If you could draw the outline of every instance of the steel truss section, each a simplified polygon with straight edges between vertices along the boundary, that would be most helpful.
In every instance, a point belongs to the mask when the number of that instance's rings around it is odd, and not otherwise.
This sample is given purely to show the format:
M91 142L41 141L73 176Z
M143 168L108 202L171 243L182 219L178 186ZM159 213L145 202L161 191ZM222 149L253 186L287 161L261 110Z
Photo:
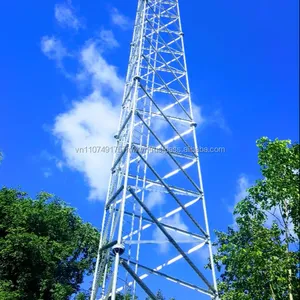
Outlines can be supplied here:
M193 113L184 46L184 35L182 30L178 0L138 0L137 11L119 123L119 128L115 138L118 151L114 155L103 218L99 247L90 300L107 299L117 300L119 294L129 294L131 299L147 297L154 300L158 287L154 280L159 276L192 293L200 293L212 299L218 299L217 287L206 207L202 181L196 134L197 114ZM205 263L198 253L202 251L212 262L211 270L204 270ZM187 298L196 299L198 294L192 295Z

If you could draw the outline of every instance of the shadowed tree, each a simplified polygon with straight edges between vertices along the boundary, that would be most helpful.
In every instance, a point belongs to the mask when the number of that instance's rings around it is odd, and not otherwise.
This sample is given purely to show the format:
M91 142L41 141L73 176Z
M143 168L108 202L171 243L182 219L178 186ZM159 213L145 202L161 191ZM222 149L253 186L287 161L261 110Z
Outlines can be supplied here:
M14 189L2 188L0 192L0 299L44 299L58 299L68 299L79 291L84 276L92 272L96 257L99 235L96 229L89 224L83 222L73 209L60 200L45 192L39 194L35 200L30 198L26 193Z

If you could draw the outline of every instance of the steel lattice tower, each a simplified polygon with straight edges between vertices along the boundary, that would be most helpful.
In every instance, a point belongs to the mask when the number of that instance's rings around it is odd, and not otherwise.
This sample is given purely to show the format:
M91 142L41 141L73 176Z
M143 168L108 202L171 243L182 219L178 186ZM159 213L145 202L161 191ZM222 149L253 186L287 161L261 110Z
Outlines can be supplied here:
M99 249L92 290L91 299L117 299L119 293L132 295L131 299L145 299L145 295L151 299L156 299L155 295L158 288L162 288L164 278L175 283L176 287L194 292L195 296L186 296L186 299L199 299L199 293L204 294L213 299L218 299L214 267L210 270L205 270L201 251L213 261L211 245L196 137L197 115L193 115L178 0L138 0L138 5L124 93L118 131L116 135L116 145L103 218Z

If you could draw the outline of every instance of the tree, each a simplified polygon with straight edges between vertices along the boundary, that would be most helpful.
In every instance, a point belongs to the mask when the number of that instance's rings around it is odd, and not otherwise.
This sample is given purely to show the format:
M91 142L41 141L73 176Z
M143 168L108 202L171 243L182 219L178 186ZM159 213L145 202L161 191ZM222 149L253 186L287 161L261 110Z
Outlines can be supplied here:
M117 294L117 295L116 299L119 300L132 300L132 294L129 292L124 295L122 294ZM166 300L166 299L161 291L162 290L158 290L156 294L156 296L155 294L157 300ZM136 295L134 299L138 300L138 298ZM148 296L146 299L147 300L151 300ZM171 298L170 300L175 300L175 298Z
M156 294L156 299L159 300L166 300L166 299L161 290L158 290ZM172 300L176 300L173 298L169 299ZM150 298L145 299L148 300L150 300Z
M14 189L2 188L0 192L0 299L40 299L53 300L70 299L71 295L78 292L84 276L91 273L94 266L98 243L98 232L92 225L83 222L73 209L60 200L45 192L40 193L35 200L30 198L26 193Z
M248 190L248 196L237 204L235 208L236 224L235 228L228 228L228 233L217 232L217 252L214 258L221 273L219 281L219 290L222 300L233 299L281 300L286 299L292 300L297 298L297 294L300 289L298 268L299 256L299 209L300 205L299 198L299 144L291 145L291 141L282 141L278 140L272 141L267 138L262 138L256 142L259 149L259 163L263 178L257 181L255 185Z

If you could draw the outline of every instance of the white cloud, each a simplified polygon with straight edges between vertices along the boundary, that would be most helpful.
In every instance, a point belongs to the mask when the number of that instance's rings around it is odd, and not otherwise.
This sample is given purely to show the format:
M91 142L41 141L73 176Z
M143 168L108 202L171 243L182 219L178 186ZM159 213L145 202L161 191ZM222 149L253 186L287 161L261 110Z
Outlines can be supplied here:
M47 178L51 177L52 175L52 171L48 168L46 169L44 169L43 174L44 177Z
M151 191L147 196L145 202L148 208L151 209L157 206L164 204L165 200L165 196L163 192L155 191Z
M241 174L238 180L237 181L237 191L235 195L235 205L246 197L247 197L248 193L247 190L250 186L250 183L248 178L245 174Z
M202 126L203 124L206 120L203 116L202 112L201 107L195 104L192 105L194 121L196 122L198 126Z
M210 123L215 124L221 129L225 131L226 133L231 134L231 130L227 122L221 109L216 109L213 114L209 119Z
M64 165L63 161L62 161L57 157L54 155L50 154L47 150L43 150L42 152L41 150L40 157L42 159L50 162L54 162L56 167L61 171L63 170Z
M106 92L112 92L115 94L113 96L121 102L121 98L118 96L121 96L124 88L124 82L122 78L117 74L117 68L106 61L102 55L95 42L93 42L86 45L82 50L80 59L83 66L82 72L77 76L78 80L82 81L86 81L91 85L93 89L99 91L102 95Z
M41 49L44 54L50 59L56 61L57 65L61 67L62 60L68 55L66 48L63 46L60 40L55 38L55 37L44 36L41 40Z
M114 8L112 8L111 11L111 19L113 23L114 24L118 26L123 30L127 30L131 28L132 25L132 21L127 17L119 12L118 9Z
M247 190L251 185L248 178L245 174L241 174L238 179L236 185L236 193L234 197L234 203L235 204L228 206L228 211L233 214L236 204L245 198L248 194ZM236 221L236 217L237 216L233 215L233 219L234 223L232 225L235 229L237 226Z
M57 116L54 123L53 133L60 142L65 160L65 164L73 169L83 173L91 190L89 199L104 199L107 189L112 159L112 151L108 153L101 152L99 147L111 147L115 145L115 140L113 136L117 129L119 118L119 107L120 95L123 89L123 80L118 75L115 67L109 64L98 50L95 43L89 43L83 47L81 51L79 61L82 66L81 76L77 76L78 80L83 80L90 85L93 91L91 94L78 101L74 102L72 108L68 111ZM80 153L76 152L76 148L84 148L85 153ZM110 97L104 96L106 93Z
M56 161L56 166L61 172L63 170L64 164L62 161L58 161L57 163Z
M119 47L119 43L118 42L115 38L113 32L110 30L101 29L100 34L100 38L105 47L110 48L114 48Z
M72 7L71 2L67 3L69 4L64 3L55 5L55 17L59 25L63 27L68 27L77 30L82 26L80 22L76 16Z
M112 156L112 152L108 153L102 152L97 148L92 147L114 147L115 141L112 134L116 132L119 116L119 110L112 106L108 100L95 91L95 92L79 102L74 103L71 110L58 116L55 121L55 125L53 131L54 135L61 141L62 150L68 166L83 173L91 189L90 195L90 199L103 199L106 194L111 165ZM87 149L85 153L76 153L76 148L83 148Z

